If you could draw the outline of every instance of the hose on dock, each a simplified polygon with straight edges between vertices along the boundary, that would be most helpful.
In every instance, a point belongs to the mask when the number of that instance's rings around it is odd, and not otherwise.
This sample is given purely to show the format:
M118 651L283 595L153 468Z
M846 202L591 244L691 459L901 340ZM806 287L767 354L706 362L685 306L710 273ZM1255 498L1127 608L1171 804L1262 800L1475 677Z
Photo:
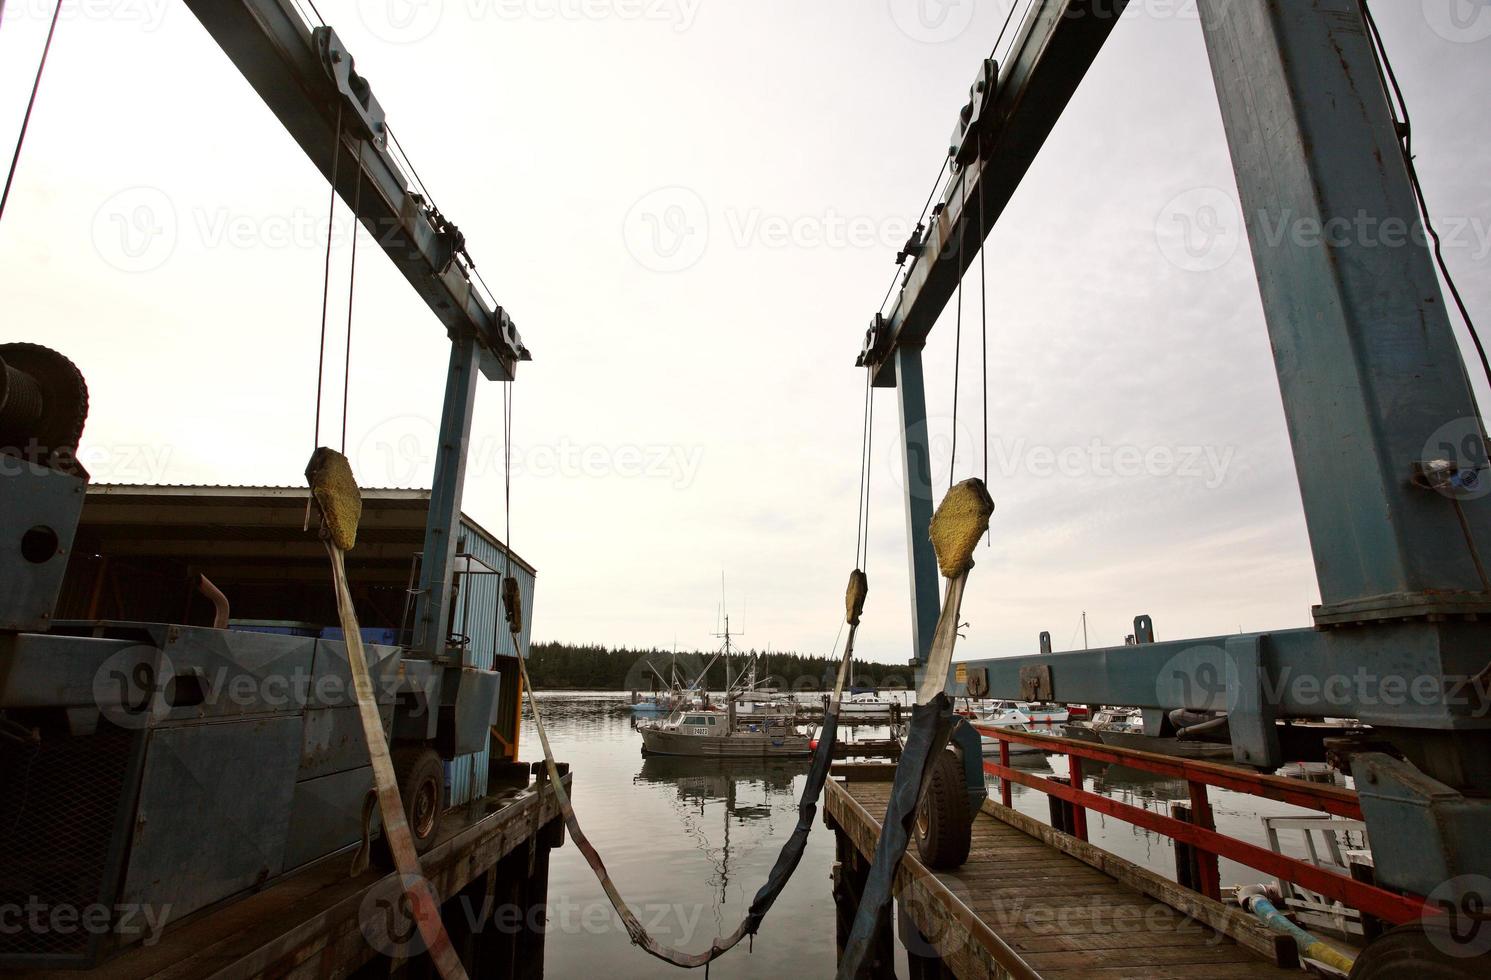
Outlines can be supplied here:
M1292 922L1272 904L1268 885L1253 885L1239 888L1236 898L1237 902L1274 931L1291 937L1298 947L1302 957L1319 962L1349 975L1355 963L1355 958L1343 953Z
M760 888L740 925L728 935L717 937L705 953L689 953L661 944L646 931L617 889L598 851L584 834L559 774L524 658L517 658L552 786L571 837L591 867L633 943L660 960L685 969L703 968L739 944L744 939L755 934L800 863L817 814L817 803L825 785L833 758L840 706L853 655L855 637L868 588L864 573L857 569L852 573L846 599L847 621L850 627L837 675L833 696L828 706L798 808L798 820L790 837L784 844L765 884Z

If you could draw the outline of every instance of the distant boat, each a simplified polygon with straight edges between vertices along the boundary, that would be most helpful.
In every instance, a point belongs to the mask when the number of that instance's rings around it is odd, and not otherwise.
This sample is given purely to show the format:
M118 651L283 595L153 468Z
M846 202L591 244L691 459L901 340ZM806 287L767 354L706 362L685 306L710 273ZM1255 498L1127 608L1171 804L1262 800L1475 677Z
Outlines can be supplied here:
M961 712L976 724L991 727L1025 726L1031 723L1031 717L1016 706L1014 702L995 702L989 705L983 705Z
M872 693L865 693L843 700L840 704L839 715L844 716L866 716L887 717L891 715L894 709L895 702Z
M644 754L712 758L765 758L807 756L811 754L810 738L790 716L764 717L758 720L737 719L733 707L724 710L716 709L691 710L675 714L666 719L644 723L640 729Z
M639 724L644 754L709 758L765 758L807 756L812 752L810 737L796 724L797 704L783 704L758 691L756 680L757 656L751 655L746 672L732 678L729 661L734 650L728 615L724 620L723 645L714 659L724 658L727 682L724 708L689 703L696 693L693 688L681 693L683 699L665 719L645 721ZM700 675L696 688L706 678L713 659Z
M1022 755L1045 755L1046 751L1041 747L1019 742L1009 741L1009 752L1011 756ZM986 756L998 756L1000 752L1000 738L984 735L981 738L982 754ZM1024 723L1009 723L992 727L997 727L1005 731L1030 733L1030 729Z

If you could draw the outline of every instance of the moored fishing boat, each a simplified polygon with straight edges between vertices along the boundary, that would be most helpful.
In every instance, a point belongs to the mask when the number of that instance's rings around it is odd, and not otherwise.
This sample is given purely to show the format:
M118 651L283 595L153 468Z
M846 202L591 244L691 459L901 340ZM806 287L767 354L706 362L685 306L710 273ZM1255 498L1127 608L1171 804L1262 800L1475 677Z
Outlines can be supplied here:
M732 706L725 709L706 709L678 712L666 719L642 724L639 729L642 738L644 754L712 758L755 758L807 756L811 753L810 736L797 725L792 714L746 720L738 718Z

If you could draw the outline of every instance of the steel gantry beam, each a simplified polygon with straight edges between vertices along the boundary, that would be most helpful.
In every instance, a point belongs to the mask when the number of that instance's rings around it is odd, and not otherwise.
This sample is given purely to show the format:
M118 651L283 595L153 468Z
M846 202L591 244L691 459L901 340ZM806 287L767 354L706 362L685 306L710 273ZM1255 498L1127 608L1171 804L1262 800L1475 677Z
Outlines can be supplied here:
M1373 741L1346 738L1337 749L1356 776L1383 884L1422 894L1491 873L1491 845L1483 831L1491 817L1491 586L1482 557L1491 553L1491 504L1484 491L1487 462L1484 428L1443 298L1361 0L1197 0L1276 363L1322 599L1311 629L1157 643L1136 621L1135 644L1117 648L965 662L949 690L964 695L969 678L992 696L1145 707L1147 726L1175 708L1228 712L1235 758L1266 769L1282 763L1280 721L1349 717L1373 726ZM896 367L915 356L1108 33L1112 18L1073 16L1080 4L1037 1L1001 77L980 159L957 175L922 242L911 245L912 266L891 314L876 317L859 360L883 386L896 383ZM902 405L907 461L925 456L923 412ZM919 582L917 541L928 533L907 479L914 584Z
M497 381L513 381L518 362L532 359L507 312L474 286L475 271L460 231L416 187L419 177L400 163L390 147L391 135L382 108L333 29L306 23L290 0L187 0L187 5L323 175L445 327L452 345L417 596L415 647L430 658L445 656L453 597L453 568L478 374Z
M984 68L998 75L979 111L973 142L982 151L960 164L930 225L911 247L903 285L889 314L877 315L856 363L872 372L875 387L898 387L898 417L902 444L912 608L912 647L915 664L925 663L940 610L939 574L927 531L934 505L921 355L925 340L1042 147L1127 5L1127 0L1047 0L1033 4L1018 30L1004 65Z

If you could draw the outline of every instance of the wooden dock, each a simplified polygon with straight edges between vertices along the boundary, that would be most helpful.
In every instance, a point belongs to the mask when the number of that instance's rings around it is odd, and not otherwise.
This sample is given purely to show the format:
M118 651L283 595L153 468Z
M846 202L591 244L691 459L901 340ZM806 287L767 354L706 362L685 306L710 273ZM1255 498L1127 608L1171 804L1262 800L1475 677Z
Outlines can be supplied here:
M405 959L378 948L383 938L369 922L398 900L397 875L374 869L354 878L350 874L351 852L341 852L276 882L262 891L212 907L168 927L156 945L137 945L92 971L22 971L11 975L28 980L69 980L97 976L117 980L229 980L400 977L432 976L429 958L419 954ZM445 812L438 840L422 858L422 869L444 902L443 915L454 946L469 969L477 962L488 976L542 977L544 930L501 928L479 918L506 907L541 909L546 901L549 851L563 841L563 827L556 796L546 779Z
M976 819L968 862L954 872L931 872L917 860L913 844L899 871L896 888L901 914L900 933L911 954L912 978L1144 978L1299 977L1293 946L1242 913L989 800ZM835 892L840 908L839 937L841 949L872 856L891 788L884 774L862 766L828 785L825 818L839 840ZM883 922L878 976L893 976L890 922Z

